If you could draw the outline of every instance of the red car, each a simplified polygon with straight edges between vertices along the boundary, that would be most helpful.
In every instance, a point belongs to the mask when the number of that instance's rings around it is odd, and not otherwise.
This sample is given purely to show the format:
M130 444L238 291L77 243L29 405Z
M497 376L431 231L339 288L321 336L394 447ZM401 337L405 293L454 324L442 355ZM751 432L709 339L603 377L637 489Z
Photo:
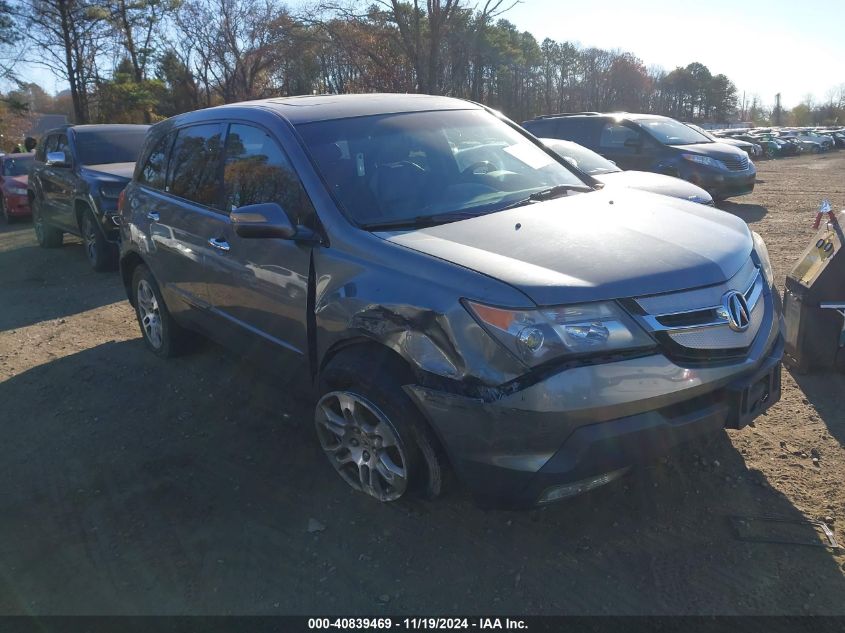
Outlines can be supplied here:
M34 158L34 153L19 153L0 156L0 214L7 223L18 217L31 217L31 212L27 192L28 172Z

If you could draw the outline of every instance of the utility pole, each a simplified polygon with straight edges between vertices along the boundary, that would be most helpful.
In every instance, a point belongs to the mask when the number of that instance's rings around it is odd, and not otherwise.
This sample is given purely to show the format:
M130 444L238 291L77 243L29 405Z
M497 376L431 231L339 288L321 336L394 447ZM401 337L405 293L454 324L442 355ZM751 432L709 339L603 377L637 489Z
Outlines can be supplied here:
M774 113L774 122L776 126L781 126L781 93L777 93L775 96L775 101L776 101Z

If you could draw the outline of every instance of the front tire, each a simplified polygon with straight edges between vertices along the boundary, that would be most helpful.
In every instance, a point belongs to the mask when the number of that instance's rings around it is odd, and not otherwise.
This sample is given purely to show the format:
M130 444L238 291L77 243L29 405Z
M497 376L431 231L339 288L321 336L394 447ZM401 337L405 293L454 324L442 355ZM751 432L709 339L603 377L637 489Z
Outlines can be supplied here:
M98 272L112 271L116 268L117 258L117 252L113 245L106 240L92 212L88 210L83 213L81 220L81 231L87 259L94 270Z
M152 274L146 266L140 265L134 269L132 280L132 297L137 319L141 330L144 342L148 349L161 358L169 358L174 357L182 353L187 349L192 337L190 333L175 322L167 308L160 290Z
M420 413L402 389L402 382L399 377L404 373L397 363L379 354L373 354L366 357L338 357L324 371L320 381L320 397L315 410L315 426L320 444L333 467L349 486L382 502L392 502L420 492L435 496L440 492L443 464L435 448L436 444Z
M1 196L0 199L0 214L5 224L10 224L13 222L14 218L8 215L7 206L5 196Z
M37 241L40 247L45 248L58 248L62 246L63 240L63 232L48 225L44 222L41 207L41 203L36 199L32 200L31 207L33 226Z

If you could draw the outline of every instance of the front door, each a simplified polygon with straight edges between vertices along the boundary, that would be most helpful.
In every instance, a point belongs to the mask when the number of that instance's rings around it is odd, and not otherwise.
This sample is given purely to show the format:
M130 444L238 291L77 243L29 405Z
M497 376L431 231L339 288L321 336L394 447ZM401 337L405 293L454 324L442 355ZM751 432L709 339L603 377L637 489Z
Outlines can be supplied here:
M613 161L621 168L625 170L633 170L650 171L654 160L654 142L640 131L621 122L609 121L603 126L599 140L599 153Z
M79 231L74 214L74 190L75 176L73 171L72 158L66 134L62 133L50 136L45 147L45 164L40 176L43 199L42 211L43 219L51 225L76 233ZM64 152L68 162L66 166L46 164L47 155L52 152Z
M294 241L275 238L242 238L236 234L227 218L220 218L205 237L214 242L207 252L208 294L213 313L226 330L226 338L243 353L272 359L275 368L287 373L300 371L308 356L307 315L308 280L311 247ZM224 207L227 212L251 204L276 202L285 210L295 225L313 226L315 218L314 210L279 142L265 129L248 124L231 123L227 134L223 174L224 192Z

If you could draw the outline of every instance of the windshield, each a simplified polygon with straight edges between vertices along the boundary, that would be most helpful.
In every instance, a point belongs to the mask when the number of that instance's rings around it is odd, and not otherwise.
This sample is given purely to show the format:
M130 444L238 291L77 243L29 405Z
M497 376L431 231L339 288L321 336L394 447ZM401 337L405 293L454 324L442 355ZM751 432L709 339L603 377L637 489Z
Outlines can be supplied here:
M138 126L137 128L108 130L77 130L75 137L75 143L80 163L86 165L96 165L112 163L123 163L136 161L147 132L147 126Z
M27 175L32 162L32 156L16 158L6 158L3 162L3 176L20 176Z
M687 123L686 125L707 138L712 141L717 142L719 139L712 134L706 130L697 125Z
M665 145L685 145L701 143L709 143L713 141L690 127L672 119L664 118L658 119L637 119L636 123L651 134L656 140Z
M622 171L615 164L596 153L576 143L552 139L541 139L544 144L551 149L562 158L578 169L590 175L597 175Z
M497 211L533 193L559 185L586 186L575 174L543 149L496 117L482 110L446 111L405 113L323 121L298 125L298 129L326 182L350 218L363 226L422 219L447 213L478 214Z

